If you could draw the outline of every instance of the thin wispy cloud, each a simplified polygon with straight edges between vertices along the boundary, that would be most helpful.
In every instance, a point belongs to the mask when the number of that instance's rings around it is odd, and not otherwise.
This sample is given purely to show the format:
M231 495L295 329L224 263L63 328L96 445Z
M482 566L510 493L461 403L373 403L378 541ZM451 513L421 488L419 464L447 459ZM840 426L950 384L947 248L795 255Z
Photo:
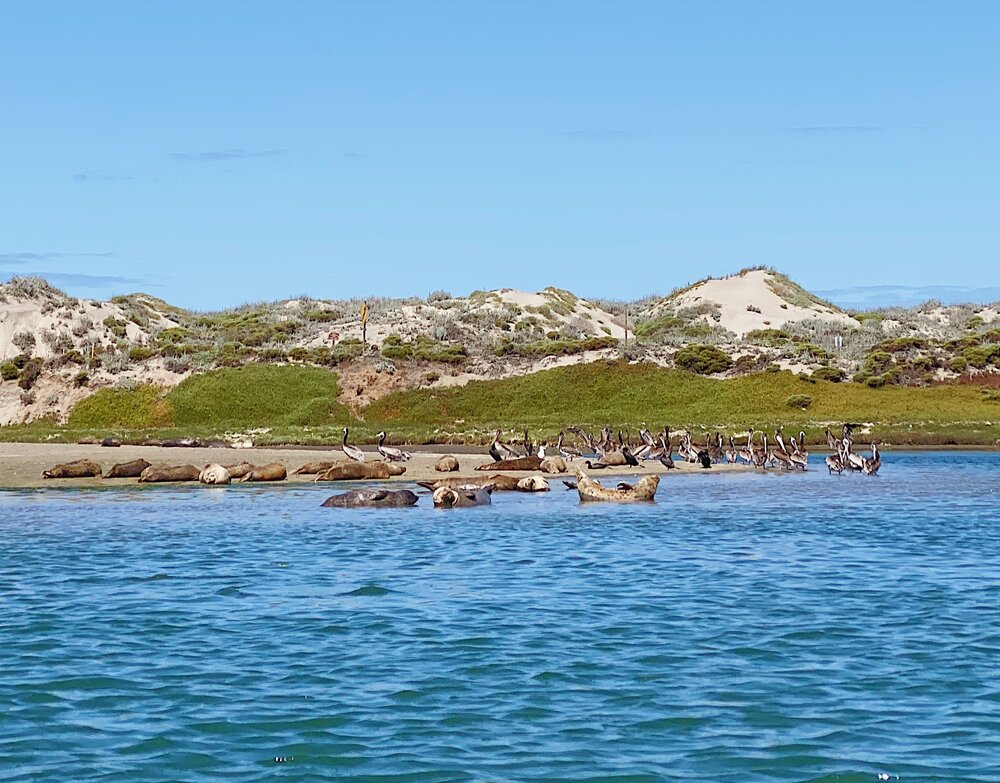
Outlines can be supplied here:
M169 156L175 159L193 162L211 162L228 161L276 156L282 153L282 149L254 150L239 148L230 148L232 149L213 150L194 152L180 152L168 153Z
M559 131L560 135L571 138L589 138L600 139L615 138L627 135L632 132L624 129L608 128L604 129L600 128L577 128Z
M873 286L857 286L819 291L816 293L840 306L855 309L866 309L895 306L913 306L931 300L939 301L945 304L986 303L1000 300L1000 287L981 287L940 285L918 286L892 285L875 285Z
M89 171L75 174L71 179L78 182L89 182L94 181L105 182L128 181L136 179L132 176L107 174L102 172Z
M869 133L877 132L883 130L882 126L864 125L818 125L814 126L799 126L780 128L785 132L806 135L821 135L844 134Z
M128 285L133 286L141 286L147 288L158 288L163 286L146 278L134 278L125 276L105 275L93 275L78 273L65 273L42 271L32 272L32 276L43 278L56 287L69 287L87 289L101 289L116 286ZM11 276L9 274L6 279L9 280Z
M110 258L116 255L110 252L9 252L0 254L0 265L8 266L29 264L35 262L61 259L84 258Z

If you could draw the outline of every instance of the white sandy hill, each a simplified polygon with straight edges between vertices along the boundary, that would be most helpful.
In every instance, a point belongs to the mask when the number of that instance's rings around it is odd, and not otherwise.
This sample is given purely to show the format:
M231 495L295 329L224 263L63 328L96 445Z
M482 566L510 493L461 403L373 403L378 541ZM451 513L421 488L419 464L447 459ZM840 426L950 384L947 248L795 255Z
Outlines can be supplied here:
M642 315L647 318L655 318L670 312L697 311L696 319L715 324L740 336L757 329L778 329L786 324L811 319L819 319L836 323L849 327L858 327L858 322L842 310L819 299L782 275L767 269L754 269L717 279L706 279L654 303Z
M140 296L132 298L132 303L101 302L71 297L43 283L29 280L0 285L0 361L6 361L22 353L24 349L16 343L29 335L34 339L32 354L45 360L71 349L86 353L92 345L110 348L123 338L131 344L143 344L152 332L175 324L153 309L155 299ZM136 306L142 309L142 317L137 320Z
M392 333L408 339L418 336L430 336L440 340L465 341L480 339L487 335L499 336L520 330L526 335L534 334L539 338L550 331L559 331L572 338L603 337L622 338L625 334L621 318L565 290L551 287L539 292L527 292L509 288L474 292L466 297L452 297L430 301L414 300L372 307L367 329L367 339L377 346ZM304 344L312 347L323 345L329 332L335 331L340 339L361 337L362 325L354 307L349 317L326 325L311 336ZM311 306L335 306L334 302L313 302ZM294 300L285 304L286 308L293 309L301 304Z

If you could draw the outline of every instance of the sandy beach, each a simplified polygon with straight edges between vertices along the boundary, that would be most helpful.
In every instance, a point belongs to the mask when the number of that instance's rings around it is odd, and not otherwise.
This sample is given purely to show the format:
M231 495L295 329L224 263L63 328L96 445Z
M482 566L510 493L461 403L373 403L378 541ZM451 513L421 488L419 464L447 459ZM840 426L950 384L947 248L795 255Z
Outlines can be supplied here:
M42 479L42 472L57 464L85 458L95 461L106 473L113 465L141 458L153 464L203 466L209 463L231 464L244 461L259 465L278 462L285 466L289 474L287 481L272 483L273 487L314 481L312 475L293 475L293 471L310 461L344 459L340 449L321 450L313 449L267 448L236 449L226 448L189 448L138 446L102 447L98 445L66 444L0 443L0 490L63 487L97 488L133 485L144 488L169 485L157 484L139 484L135 478L119 479L84 478L80 479ZM413 451L413 459L407 462L405 475L385 480L400 483L458 476L484 476L494 472L475 471L475 467L491 461L486 453L454 453L460 464L459 473L440 473L434 470L434 463L443 455L441 451ZM637 476L666 472L656 461L643 464L636 468L617 468L592 472L592 477L599 479L603 476ZM678 462L678 469L670 471L671 475L705 472L699 465ZM744 465L717 464L710 471L720 473L752 470ZM373 449L367 452L369 461L381 459ZM506 473L517 476L537 475L537 471ZM566 463L571 474L583 462ZM559 480L559 475L552 475L550 480ZM332 488L341 482L331 482Z

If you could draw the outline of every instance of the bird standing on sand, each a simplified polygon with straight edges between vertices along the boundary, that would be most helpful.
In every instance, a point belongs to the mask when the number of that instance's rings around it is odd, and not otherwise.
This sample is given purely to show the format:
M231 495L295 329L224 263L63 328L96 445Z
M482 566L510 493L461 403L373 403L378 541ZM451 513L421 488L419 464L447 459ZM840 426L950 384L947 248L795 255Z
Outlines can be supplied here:
M386 447L383 445L387 434L383 431L378 434L378 442L377 449L381 456L387 461L393 462L406 461L410 460L413 455L400 449L391 447Z
M365 456L361 449L353 445L348 444L348 440L349 428L344 426L343 433L342 451L349 459L360 462L365 462Z

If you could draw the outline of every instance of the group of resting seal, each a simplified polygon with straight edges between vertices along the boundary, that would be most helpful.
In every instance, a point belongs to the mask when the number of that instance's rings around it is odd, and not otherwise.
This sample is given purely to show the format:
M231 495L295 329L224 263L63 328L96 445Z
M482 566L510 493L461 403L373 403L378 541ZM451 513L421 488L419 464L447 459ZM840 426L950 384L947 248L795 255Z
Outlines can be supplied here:
M44 479L77 478L137 478L140 483L193 482L209 485L223 485L234 482L269 482L284 481L288 474L283 464L275 462L258 467L246 461L228 465L209 463L200 468L193 465L154 465L142 458L114 465L106 474L97 463L85 458L57 465L41 474ZM434 507L448 508L490 505L493 492L546 492L551 488L542 474L521 478L498 473L487 476L442 478L434 481L418 481L418 485L431 491ZM313 475L315 481L340 481L381 480L404 475L405 466L386 461L364 462L337 460L306 463L293 472L298 475ZM564 482L569 488L578 490L581 501L635 502L653 500L660 480L656 475L645 476L633 485L620 484L614 489L604 487L579 468L576 473L577 482ZM408 507L418 503L418 496L410 490L356 489L328 498L323 507L352 508ZM497 461L478 466L475 470L529 470L547 473L566 473L566 462L560 457L523 457ZM460 467L457 458L447 455L438 460L435 469L440 472L455 472Z

